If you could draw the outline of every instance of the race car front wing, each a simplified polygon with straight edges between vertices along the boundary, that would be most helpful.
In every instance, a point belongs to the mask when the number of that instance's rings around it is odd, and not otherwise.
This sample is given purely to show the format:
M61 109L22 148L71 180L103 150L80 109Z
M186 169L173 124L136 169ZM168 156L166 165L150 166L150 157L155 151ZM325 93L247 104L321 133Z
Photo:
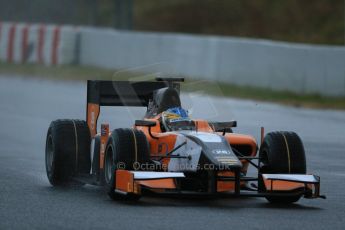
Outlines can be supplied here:
M320 194L320 177L313 175L291 174L262 174L262 179L265 187L265 191L257 191L241 189L246 182L258 180L257 178L247 177L240 177L238 172L232 176L224 177L226 176L218 177L217 181L218 183L226 181L232 183L233 183L233 190L227 191L216 191L216 193L206 193L181 191L179 187L179 180L186 178L183 172L158 172L118 170L116 172L116 178L115 193L126 194L130 193L137 194L141 194L143 190L149 190L156 193L170 195L179 195L183 194L192 195L208 195L231 196L247 196L251 197L280 196L302 195L306 198L327 198Z

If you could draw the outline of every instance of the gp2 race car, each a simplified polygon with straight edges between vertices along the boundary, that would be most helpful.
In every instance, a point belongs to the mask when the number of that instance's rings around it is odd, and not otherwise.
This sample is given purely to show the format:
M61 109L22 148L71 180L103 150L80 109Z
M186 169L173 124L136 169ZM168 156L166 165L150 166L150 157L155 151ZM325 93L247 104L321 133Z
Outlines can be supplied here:
M89 184L103 186L112 199L137 200L143 195L149 193L168 195L193 195L265 197L268 201L278 203L290 203L298 201L302 196L306 198L326 198L320 194L320 177L306 173L306 161L304 148L301 140L295 132L272 132L265 135L262 127L259 151L255 139L251 136L235 133L231 130L237 125L237 121L217 122L190 118L187 111L181 107L180 94L180 82L184 82L184 78L157 78L156 81L135 82L125 81L87 81L87 104L86 121L78 120L56 120L51 123L47 134L45 155L47 176L52 186L80 185ZM132 128L118 128L110 131L109 124L101 124L100 132L97 132L97 123L101 106L143 106L148 109L143 119L135 121ZM257 177L246 176L249 164L257 169Z

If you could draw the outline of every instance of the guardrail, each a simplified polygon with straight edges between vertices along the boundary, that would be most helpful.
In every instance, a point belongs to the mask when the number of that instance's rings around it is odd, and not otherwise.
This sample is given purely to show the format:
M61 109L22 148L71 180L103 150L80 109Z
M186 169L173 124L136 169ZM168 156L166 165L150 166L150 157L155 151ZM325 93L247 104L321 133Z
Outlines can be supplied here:
M315 93L331 96L345 96L345 46L322 46L269 41L265 40L211 36L202 36L165 33L132 32L118 31L113 29L82 27L78 29L68 26L45 26L45 30L41 29L42 25L31 25L28 30L29 36L25 39L26 27L18 23L16 29L9 23L3 23L0 34L0 59L9 61L18 62L28 61L49 64L62 64L77 63L84 65L112 69L140 68L145 70L148 65L152 71L157 67L159 71L186 76L191 78L267 88L277 90L286 90L299 93ZM21 34L21 38L9 39L17 36L12 34ZM44 30L45 35L40 35Z

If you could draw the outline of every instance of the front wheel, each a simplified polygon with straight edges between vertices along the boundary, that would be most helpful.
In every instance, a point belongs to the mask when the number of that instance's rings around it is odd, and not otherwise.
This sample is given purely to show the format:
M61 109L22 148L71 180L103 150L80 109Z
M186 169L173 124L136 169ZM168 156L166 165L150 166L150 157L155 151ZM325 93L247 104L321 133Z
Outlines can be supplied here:
M259 178L259 192L266 192L263 180L261 175L266 173L269 174L306 174L306 162L305 153L302 141L296 133L292 132L271 132L266 135L264 139L263 143L260 148L259 155L260 159ZM300 199L302 195L293 195L291 196L285 196L281 197L271 196L266 196L267 200L272 203L292 203L296 202Z
M116 178L116 169L132 170L136 170L135 165L143 164L149 162L149 149L147 140L145 135L143 132L133 129L115 129L109 137L105 151L104 166L104 173L103 178L106 191L110 197L114 200L120 199L129 200L138 200L141 196L134 194L121 195L115 192Z

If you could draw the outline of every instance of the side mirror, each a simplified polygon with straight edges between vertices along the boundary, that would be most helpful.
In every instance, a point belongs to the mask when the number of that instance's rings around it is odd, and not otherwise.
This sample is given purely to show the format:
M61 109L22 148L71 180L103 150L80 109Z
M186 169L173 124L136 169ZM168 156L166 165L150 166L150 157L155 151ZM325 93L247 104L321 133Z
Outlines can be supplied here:
M159 138L152 135L151 131L151 127L152 127L156 126L156 122L155 121L145 120L135 120L135 126L143 126L148 127L148 131L150 136L154 139L159 139Z
M232 129L230 128L237 127L237 122L235 121L230 121L228 122L209 122L209 124L215 132L221 132L222 130L223 134L223 135L227 132L232 132Z
M135 120L135 126L142 126L151 127L156 126L156 122L155 121L143 120Z

